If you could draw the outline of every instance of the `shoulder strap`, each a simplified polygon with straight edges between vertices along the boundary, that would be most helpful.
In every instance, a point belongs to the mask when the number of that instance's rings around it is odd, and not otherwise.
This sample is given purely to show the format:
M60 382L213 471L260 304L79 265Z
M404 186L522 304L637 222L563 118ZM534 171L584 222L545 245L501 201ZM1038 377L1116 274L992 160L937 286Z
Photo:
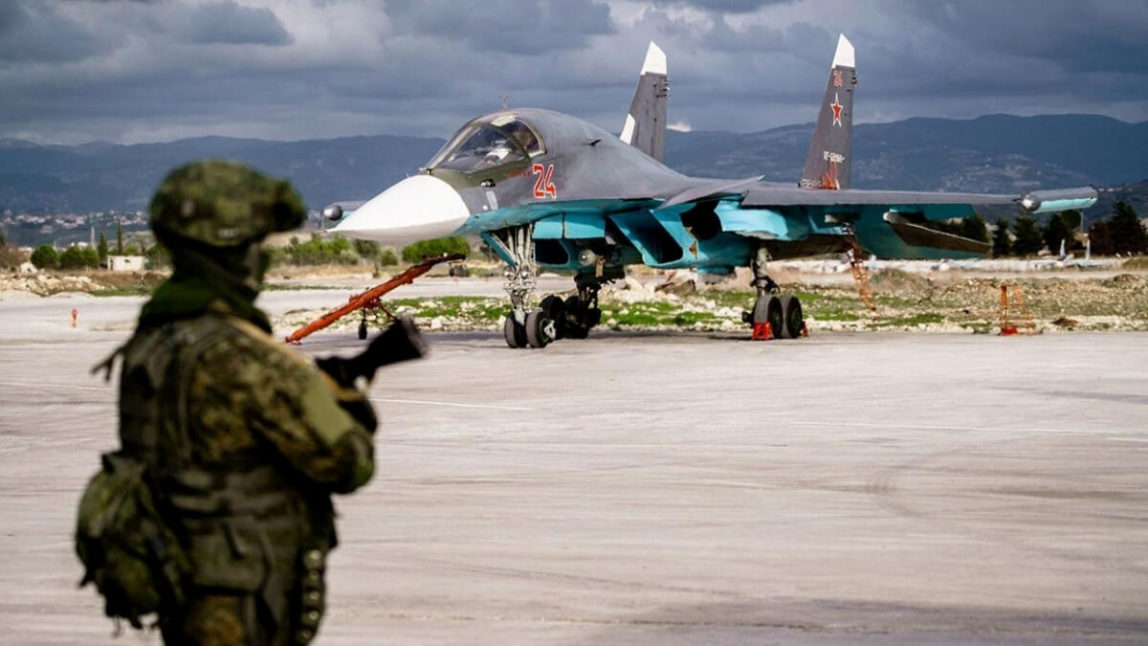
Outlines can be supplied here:
M190 415L189 396L197 365L205 351L223 339L236 334L236 330L221 318L209 315L200 318L194 325L180 327L170 340L173 350L167 367L164 387L156 399L156 429L161 435L155 445L157 450L155 464L162 462L170 469L183 469L191 466Z

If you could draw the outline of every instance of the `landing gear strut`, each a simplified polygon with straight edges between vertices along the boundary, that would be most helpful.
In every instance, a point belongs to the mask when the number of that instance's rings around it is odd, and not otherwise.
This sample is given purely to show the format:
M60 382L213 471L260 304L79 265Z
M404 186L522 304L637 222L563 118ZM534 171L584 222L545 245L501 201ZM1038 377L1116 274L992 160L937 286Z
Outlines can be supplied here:
M758 293L752 310L743 314L743 319L752 325L754 340L763 340L774 338L796 338L807 335L802 309L799 299L794 295L778 295L780 288L767 274L766 267L769 256L767 249L762 245L757 251L751 265L754 276L752 284Z
M500 246L510 261L503 272L506 282L504 288L510 298L511 310L504 321L504 338L510 348L543 347L553 340L553 323L540 316L538 311L527 311L527 303L536 286L537 264L535 259L533 239L533 225L529 224L492 233L491 242Z
M579 275L576 279L578 293L565 299L555 295L545 296L536 309L528 308L528 302L536 286L537 266L533 241L533 224L492 233L487 241L500 247L503 256L512 260L504 271L506 282L505 289L510 299L511 309L504 321L504 338L510 348L542 348L561 338L585 339L591 329L601 321L601 311L598 306L598 293L602 284L595 275Z
M584 339L588 337L589 331L600 323L602 314L598 304L598 294L602 284L590 276L579 275L576 279L578 294L567 298L563 303L564 317L563 336L572 339Z

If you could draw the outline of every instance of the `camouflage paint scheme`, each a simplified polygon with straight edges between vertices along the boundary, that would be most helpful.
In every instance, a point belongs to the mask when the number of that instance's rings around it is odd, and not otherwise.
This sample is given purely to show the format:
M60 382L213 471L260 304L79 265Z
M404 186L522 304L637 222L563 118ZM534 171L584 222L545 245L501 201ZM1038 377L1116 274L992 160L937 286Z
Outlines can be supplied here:
M851 131L856 72L852 45L842 36L834 59L802 179L796 184L766 183L754 177L739 181L688 177L661 163L665 124L665 59L650 63L656 49L652 44L621 138L580 119L549 110L517 109L496 112L471 120L419 174L444 180L465 203L466 217L454 229L436 230L434 237L451 234L477 234L492 242L492 233L531 224L540 268L592 271L578 257L585 248L605 259L607 275L617 275L625 264L641 263L658 268L697 268L704 272L726 273L749 264L763 243L773 259L843 250L854 233L863 249L886 258L959 258L985 255L990 245L936 232L920 225L925 221L973 216L975 206L1018 204L1033 213L1085 207L1095 202L1096 194L1091 187L1023 196L1011 195L862 190L850 189ZM412 200L388 200L387 191L366 203L339 203L330 216L343 218L336 230L353 237L396 242L391 220L406 211L434 208ZM450 168L451 155L464 147L466 134L482 128L499 130L515 147L505 163L461 170ZM520 122L543 142L542 150L528 151L510 133ZM504 261L513 266L515 260L492 244Z
M179 379L185 386L188 463L166 470L172 477L158 486L175 511L174 522L194 566L185 604L161 624L167 644L274 644L305 643L316 634L324 605L321 562L317 580L308 581L302 564L309 551L325 553L336 544L330 492L350 492L368 482L374 471L372 432L342 409L339 402L361 402L362 394L337 388L307 361L257 327L220 310L137 333L124 350L122 387L132 389L139 381L130 375L170 353L170 339L215 338L191 362L190 374L165 369L165 379ZM217 485L191 486L188 474L242 473L271 465L276 475L260 489L235 491ZM122 422L131 425L134 406L127 406L139 392L121 394ZM178 366L188 344L182 344L168 360ZM249 515L238 510L249 505L259 506L264 499L267 507ZM309 607L299 601L308 593L312 599ZM309 620L303 613L318 612Z

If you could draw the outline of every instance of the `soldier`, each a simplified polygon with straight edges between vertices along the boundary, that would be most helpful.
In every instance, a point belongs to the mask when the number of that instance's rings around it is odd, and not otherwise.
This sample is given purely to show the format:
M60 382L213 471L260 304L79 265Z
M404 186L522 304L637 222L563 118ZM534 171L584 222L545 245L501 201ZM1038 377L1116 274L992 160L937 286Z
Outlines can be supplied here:
M269 320L254 304L269 261L261 243L268 234L298 228L306 211L289 182L272 180L238 163L203 161L172 170L150 203L150 222L158 240L171 252L175 271L143 307L136 333L121 351L120 434L124 453L144 456L155 498L190 564L166 608L160 611L160 627L166 644L305 644L315 637L324 608L324 567L327 554L336 544L330 493L349 493L367 482L373 474L373 434L377 421L362 391L338 384L302 357L271 338Z

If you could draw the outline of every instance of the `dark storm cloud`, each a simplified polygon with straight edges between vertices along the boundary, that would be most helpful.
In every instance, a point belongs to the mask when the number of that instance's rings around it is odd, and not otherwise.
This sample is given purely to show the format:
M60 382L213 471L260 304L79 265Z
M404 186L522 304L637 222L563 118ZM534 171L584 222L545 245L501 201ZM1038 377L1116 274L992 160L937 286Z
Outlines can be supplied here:
M197 43L284 45L291 43L290 36L274 13L267 8L242 7L233 0L223 0L197 6L188 17L188 35L191 41Z
M57 15L52 6L31 0L3 0L0 4L0 61L25 62L62 62L82 60L103 50L102 45L77 23Z
M1145 36L1148 32L1148 2L1133 0L1118 2L1099 0L1077 0L1073 2L1051 3L1044 0L1010 0L1005 11L998 0L963 0L951 3L909 3L910 10L941 31L976 48L1006 54L1054 61L1071 71L1099 72L1142 73L1144 68Z
M689 6L701 10L728 13L750 13L770 5L789 4L794 0L653 0L654 6L673 7Z
M613 33L614 29L610 19L610 6L591 0L489 0L480 4L460 4L446 0L390 0L386 5L386 13L392 20L397 32L406 35L430 35L467 41L480 51L494 51L528 55L582 47L590 36Z
M834 0L753 1L749 0L500 0L478 3L437 0L70 0L0 1L0 136L71 142L91 140L150 141L208 134L288 139L383 133L446 136L466 119L498 107L500 94L509 94L511 105L559 109L619 131L648 41L655 40L667 52L673 85L669 121L688 121L695 129L756 130L814 119L839 32L845 32L856 46L861 83L856 112L859 122L914 117L972 117L987 113L1097 112L1135 121L1148 119L1148 72L1141 63L1148 55L1140 34L1148 33L1147 3L1114 0L907 2L896 0L844 3Z

